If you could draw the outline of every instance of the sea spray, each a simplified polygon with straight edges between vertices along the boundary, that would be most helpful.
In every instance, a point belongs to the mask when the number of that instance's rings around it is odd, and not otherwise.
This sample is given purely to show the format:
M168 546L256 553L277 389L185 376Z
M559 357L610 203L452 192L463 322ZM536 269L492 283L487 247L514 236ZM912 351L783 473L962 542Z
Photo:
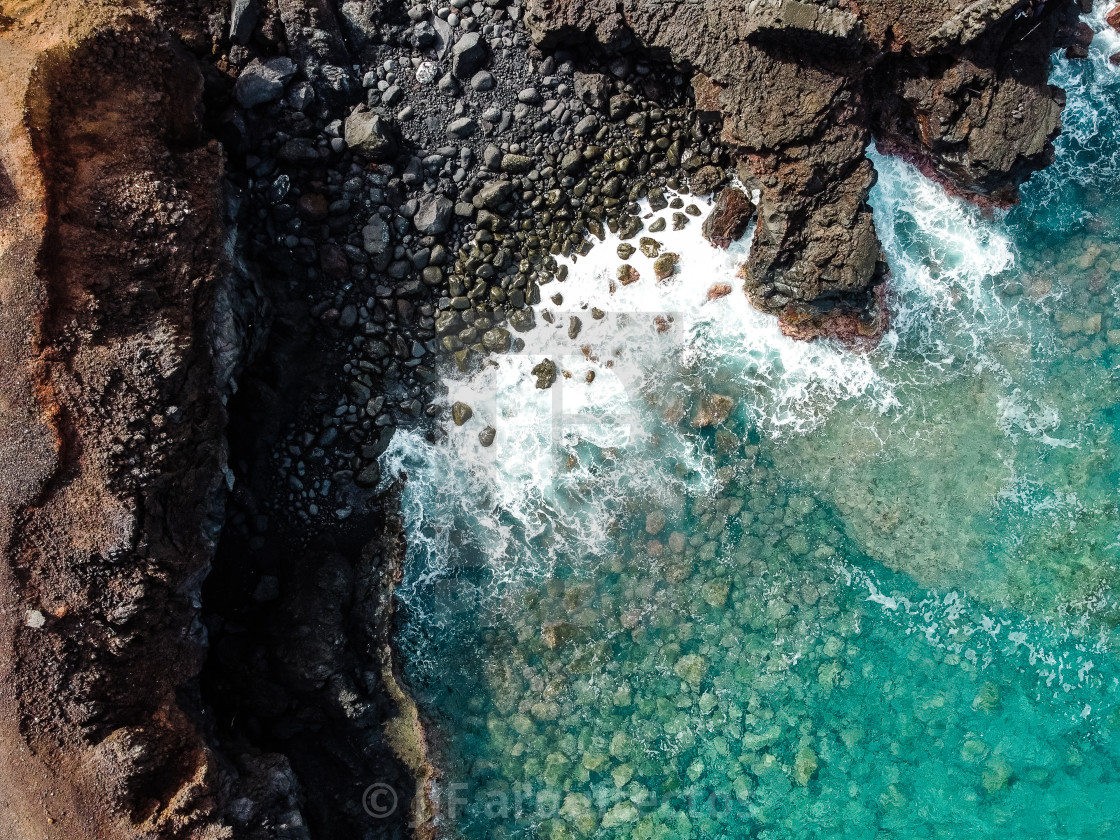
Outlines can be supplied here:
M1114 75L1096 42L1089 64L1059 63L1054 77L1070 90L1071 133L1060 140L1057 165L1027 184L1023 206L988 219L896 161L875 158L881 177L871 199L891 268L896 328L874 353L858 357L825 343L798 344L782 339L772 320L748 308L734 275L747 243L728 253L709 248L692 224L653 237L681 260L669 283L655 284L650 257L630 256L640 281L610 290L621 261L613 238L568 265L567 280L546 285L524 348L449 384L448 401L471 404L475 416L435 445L400 432L384 461L386 476L408 475L402 504L411 541L402 598L409 676L447 743L446 786L461 785L465 802L455 826L467 836L630 837L1108 836L1120 801L1115 644L1120 466L1113 329L1120 330L1108 283L1120 254L1106 224L1117 208L1105 183L1117 122L1097 124L1103 138L1080 133L1116 103ZM705 398L727 396L735 408L715 427L693 425ZM553 387L537 390L533 368L547 357L557 365ZM1082 143L1101 154L1098 172L1075 165ZM731 282L733 294L708 302L708 287Z

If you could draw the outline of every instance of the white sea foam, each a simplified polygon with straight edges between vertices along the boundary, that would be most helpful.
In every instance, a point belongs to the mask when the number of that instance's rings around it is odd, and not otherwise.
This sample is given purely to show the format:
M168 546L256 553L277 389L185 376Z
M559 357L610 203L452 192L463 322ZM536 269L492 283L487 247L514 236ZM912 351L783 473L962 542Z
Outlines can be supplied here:
M993 223L982 218L980 211L965 201L948 195L940 186L925 178L912 166L896 158L886 157L873 152L872 157L880 176L871 198L875 212L876 226L891 268L894 291L899 303L895 326L902 334L914 330L933 316L941 316L957 310L964 298L981 317L1005 312L986 280L1015 266L1015 258L1009 238Z
M448 378L448 405L457 400L471 405L475 418L434 445L415 433L399 432L383 462L385 476L408 475L404 512L413 558L399 597L418 610L442 591L464 610L502 585L543 574L560 563L595 562L615 544L613 529L629 500L657 499L666 510L681 504L688 493L703 493L713 480L712 464L688 430L664 418L666 392L675 388L685 405L695 405L705 388L734 390L738 397L736 421L780 446L817 427L842 402L863 401L885 447L895 422L916 408L906 402L915 385L992 369L1009 395L999 405L1006 434L1029 434L1057 447L1070 443L1052 435L1059 419L1044 406L1027 405L1014 396L1015 383L987 346L1019 331L1033 345L1032 324L995 292L993 279L1016 266L1005 213L988 220L969 203L951 197L905 162L871 153L881 177L871 196L876 226L891 268L893 327L877 350L862 356L826 342L797 343L782 336L774 319L751 308L736 274L749 249L750 237L724 252L703 241L696 217L683 231L672 231L672 210L661 211L670 229L650 236L681 257L678 274L665 284L655 283L652 260L636 252L629 260L642 278L627 287L616 282L618 237L610 236L585 256L567 262L568 278L542 287L536 329L524 335L524 350L492 359L474 376ZM1062 191L1081 174L1073 160L1117 114L1116 98L1103 92L1117 77L1106 56L1120 49L1120 35L1099 34L1088 69L1060 62L1053 79L1070 93L1058 164L1029 185L1026 198L1040 215L1063 213ZM564 372L550 390L536 390L532 368L547 357ZM731 294L709 302L708 291L716 283L731 285ZM483 448L477 434L486 425L496 429L494 444ZM583 322L577 338L567 337L572 316ZM1102 5L1091 21L1104 30ZM705 213L710 205L690 197Z
M942 593L931 590L909 597L898 591L884 592L882 583L874 572L846 563L834 565L835 572L850 586L867 591L866 601L881 606L880 620L901 627L905 633L921 633L930 646L971 661L982 671L994 666L999 673L1009 660L1035 672L1040 694L1067 703L1067 716L1080 717L1084 698L1097 696L1110 679L1095 668L1094 657L1102 656L1108 647L1105 635L1084 638L1072 627L1063 632L1054 627L1014 615L991 616L979 605L957 591Z
M401 593L454 578L457 592L476 585L493 592L499 585L546 572L560 563L594 562L612 546L611 528L628 499L658 499L667 510L681 503L686 493L704 493L714 480L710 462L689 430L662 417L667 392L675 388L684 407L695 407L706 387L738 394L738 420L773 441L810 431L842 401L863 400L880 417L903 410L895 390L919 370L923 376L974 351L984 340L970 331L1008 315L985 281L1014 264L1009 242L964 202L949 197L905 163L879 158L882 175L873 197L879 229L893 269L896 326L876 351L862 356L828 342L800 343L783 337L774 319L750 307L736 274L750 247L750 237L726 250L715 249L702 238L699 218L680 231L671 230L671 210L662 211L670 229L650 236L680 257L678 273L666 283L655 283L652 259L637 252L628 259L642 279L625 287L617 282L619 238L610 235L585 257L567 261L568 279L544 285L535 329L525 334L522 351L493 358L473 376L448 379L448 405L459 400L471 406L475 417L462 427L449 426L447 439L433 446L416 434L399 433L383 462L385 476L408 474L405 511L413 549L425 557ZM537 390L532 368L548 358L562 371L552 389ZM477 435L485 425L496 430L493 445L484 448ZM707 292L716 283L732 287L729 295L710 301ZM464 582L462 568L484 569L483 581ZM948 338L944 326L955 318L966 339ZM567 335L573 315L583 323L575 340ZM897 363L900 347L920 365ZM690 197L706 214L710 205Z

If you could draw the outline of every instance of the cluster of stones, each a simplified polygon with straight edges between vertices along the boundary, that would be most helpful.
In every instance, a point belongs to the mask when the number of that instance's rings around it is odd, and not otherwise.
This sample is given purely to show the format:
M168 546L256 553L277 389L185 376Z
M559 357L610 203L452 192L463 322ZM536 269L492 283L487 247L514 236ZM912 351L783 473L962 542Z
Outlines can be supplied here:
M518 349L516 334L532 328L541 286L558 277L557 257L583 253L609 230L631 240L644 229L637 202L647 198L654 209L668 204L662 187L708 193L726 181L728 160L717 142L719 123L694 112L683 99L670 107L654 104L683 96L683 79L662 77L654 67L618 59L606 67L579 69L563 51L546 57L531 50L515 4L455 1L440 9L413 3L402 20L377 19L371 3L345 3L341 28L286 33L286 44L270 42L267 14L245 23L249 1L233 25L237 41L228 59L238 111L229 123L245 153L241 226L264 273L282 275L329 332L344 380L308 402L305 423L293 428L275 460L285 502L306 519L327 514L344 520L362 500L362 490L379 484L377 461L397 425L421 422L441 414L438 363L447 354L465 371L485 354ZM290 55L268 57L267 51L285 49Z
M1024 280L1012 279L1002 285L1001 292L1008 297L1023 295L1032 300L1046 301L1053 296L1060 296L1060 301L1053 309L1054 321L1065 348L1087 360L1110 354L1110 358L1120 358L1120 317L1116 313L1116 297L1110 279L1120 274L1120 246L1099 234L1089 232L1061 252L1043 251L1038 260L1028 259L1022 267L1026 274Z
M609 115L619 130L600 129L587 141L545 146L537 160L489 146L484 153L486 165L496 176L473 192L464 192L455 212L474 220L474 232L461 244L438 305L437 329L443 349L453 354L460 368L466 370L473 359L488 352L506 352L517 345L510 331L525 332L534 326L533 306L541 301L540 287L564 275L555 258L587 253L593 243L588 234L602 240L608 230L626 240L635 239L645 227L638 202L648 198L651 211L670 206L662 184L680 191L689 189L674 173L692 173L695 188L707 193L725 178L724 170L709 161L723 162L719 150L713 146L705 124L690 116L685 108L642 107L630 96L623 94L610 98ZM681 212L674 226L683 228L689 217ZM691 143L698 134L698 149Z
M831 713L866 675L851 674L849 663L870 655L864 594L846 599L832 565L847 546L834 521L811 496L792 493L730 420L738 396L708 393L689 406L670 393L654 401L665 416L702 430L716 464L717 487L709 494L679 498L679 504L633 499L620 506L616 543L611 555L502 597L478 647L491 653L484 661L485 681L451 716L466 731L455 738L466 753L453 758L448 779L470 781L472 801L508 830L529 828L553 838L716 836L749 820L782 834L792 816L823 795L821 773L831 766L853 785L847 820L867 827L907 809L910 795L895 762L885 767L866 760L868 732L859 714L835 718ZM913 736L897 755L919 755L927 723L966 733L999 708L1000 690L959 650L937 650L915 634L910 654L932 667L959 668L967 678L935 690L936 697L896 697L876 684L871 690ZM1007 788L1014 768L1000 746L970 731L960 747L960 768L990 797Z

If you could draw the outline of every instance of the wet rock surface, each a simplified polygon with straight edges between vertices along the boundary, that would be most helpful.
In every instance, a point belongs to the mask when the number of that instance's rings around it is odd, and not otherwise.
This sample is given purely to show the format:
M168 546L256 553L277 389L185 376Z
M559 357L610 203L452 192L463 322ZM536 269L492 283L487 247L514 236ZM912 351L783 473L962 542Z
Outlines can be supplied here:
M703 225L703 234L713 246L726 248L743 236L754 217L756 208L747 195L738 188L728 187L720 193L712 210Z

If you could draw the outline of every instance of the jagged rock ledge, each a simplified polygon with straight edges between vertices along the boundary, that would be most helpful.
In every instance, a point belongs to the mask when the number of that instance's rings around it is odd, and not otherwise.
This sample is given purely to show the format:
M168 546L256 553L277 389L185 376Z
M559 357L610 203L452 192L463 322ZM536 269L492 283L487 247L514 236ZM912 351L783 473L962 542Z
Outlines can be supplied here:
M720 111L724 118L723 141L736 151L743 181L761 193L756 237L743 273L746 292L755 306L778 315L786 332L802 339L827 334L865 345L889 324L878 288L888 276L867 200L876 175L865 151L873 139L882 151L904 156L954 192L981 203L1004 205L1017 201L1017 186L1052 159L1051 142L1059 130L1063 93L1047 83L1050 53L1057 45L1068 46L1072 56L1083 56L1092 31L1078 21L1075 0L838 0L752 0L748 3L641 0L529 0L526 15L535 40L542 49L576 44L606 55L637 55L674 64L693 77L698 106Z

